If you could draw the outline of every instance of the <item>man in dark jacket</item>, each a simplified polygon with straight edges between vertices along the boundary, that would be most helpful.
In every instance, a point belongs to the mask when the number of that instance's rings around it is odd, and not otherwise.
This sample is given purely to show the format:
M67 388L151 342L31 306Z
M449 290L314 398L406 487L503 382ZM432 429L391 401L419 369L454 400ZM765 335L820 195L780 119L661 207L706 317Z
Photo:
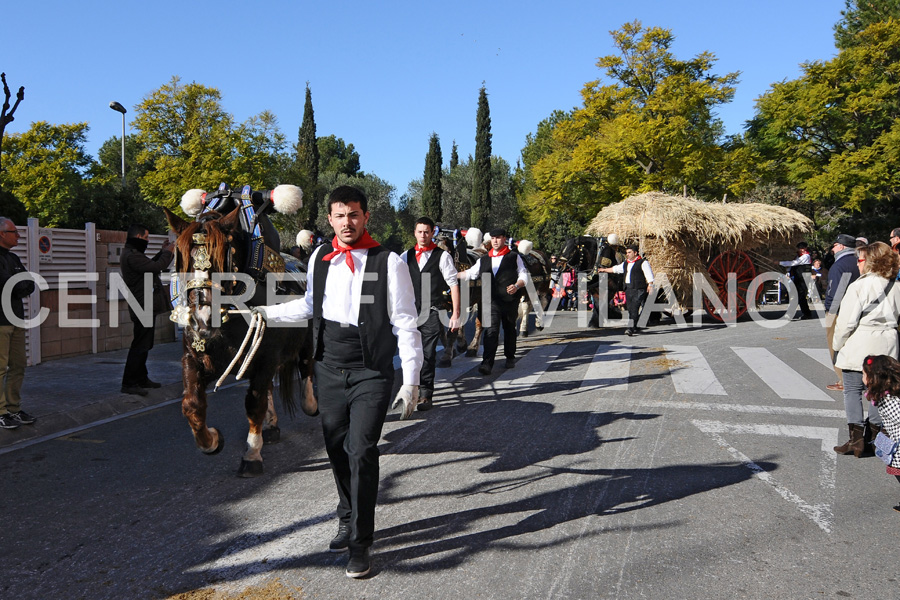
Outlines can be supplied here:
M26 360L26 350L25 329L16 324L25 320L23 299L34 292L35 287L33 279L23 279L16 282L10 292L6 291L7 284L13 276L26 271L18 256L10 251L18 244L19 234L15 224L8 218L0 217L0 288L6 293L10 293L12 315L0 310L0 381L0 428L11 429L35 423L35 418L21 409L21 389L24 379Z
M853 236L845 234L839 234L833 244L832 249L835 259L828 273L828 285L824 301L824 305L826 312L825 327L828 346L833 363L834 361L833 339L837 315L841 300L849 285L860 276L855 250L856 240ZM842 371L836 365L834 369L838 378L836 383L827 385L827 389L835 391L843 391Z
M145 226L135 224L128 229L126 243L121 256L121 270L124 281L134 299L145 309L145 291L148 285L152 286L150 297L152 303L163 288L159 275L172 261L174 244L167 239L162 248L152 259L144 255L149 241L149 231ZM159 388L160 384L149 379L146 364L149 352L153 346L155 331L155 316L164 309L156 306L138 316L129 304L129 314L134 325L133 340L127 357L122 379L121 392L131 394L146 396L148 388Z

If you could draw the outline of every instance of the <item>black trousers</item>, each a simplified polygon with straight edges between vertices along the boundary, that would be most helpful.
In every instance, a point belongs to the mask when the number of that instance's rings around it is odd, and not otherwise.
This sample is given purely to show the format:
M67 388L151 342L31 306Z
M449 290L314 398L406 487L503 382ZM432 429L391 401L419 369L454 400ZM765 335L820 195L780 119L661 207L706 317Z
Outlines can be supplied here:
M378 444L390 402L393 380L393 372L388 376L369 369L342 369L315 362L319 405L326 451L329 457L338 493L337 517L351 528L350 547L367 548L372 545L374 534L374 522L379 482L379 455Z
M648 296L647 288L626 288L625 292L626 298L626 306L629 316L631 322L630 326L633 330L638 328L638 322L642 308Z
M155 316L149 327L144 326L133 312L128 310L134 326L133 331L133 339L126 359L121 386L126 387L135 387L145 383L149 379L146 364L149 352L153 348L155 333Z
M516 321L518 314L518 301L505 301L492 299L490 306L490 318L491 326L484 329L484 347L483 362L493 366L499 342L500 328L502 324L504 334L504 350L506 358L511 359L515 357L517 336Z
M440 314L438 310L430 310L428 319L418 329L422 337L423 351L423 364L420 374L420 398L433 397L434 382L437 359L437 347L443 333L443 326L440 321Z
M793 279L793 280L797 289L798 301L799 309L802 315L807 318L811 317L812 313L807 300L808 291L808 287L804 278L801 275Z

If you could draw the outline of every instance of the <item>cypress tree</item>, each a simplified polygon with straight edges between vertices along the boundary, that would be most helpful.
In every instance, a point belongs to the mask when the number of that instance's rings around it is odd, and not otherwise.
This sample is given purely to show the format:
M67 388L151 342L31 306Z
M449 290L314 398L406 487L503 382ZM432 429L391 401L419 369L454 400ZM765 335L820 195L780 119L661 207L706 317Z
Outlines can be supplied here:
M453 142L449 167L451 171L457 166L459 162L458 149L455 139Z
M426 156L422 197L422 208L423 216L428 216L438 223L442 218L442 157L439 139L437 133L432 133L430 138L429 149Z
M306 228L315 231L318 214L320 192L318 188L319 153L317 144L316 131L310 88L307 82L303 120L298 133L298 141L295 147L296 155L294 173L297 177L297 183L304 192L304 205L308 208Z
M491 182L491 146L490 115L486 89L482 85L479 95L477 114L477 122L473 188L470 211L471 217L471 226L486 230L489 226L488 220L491 210L491 198L490 194Z

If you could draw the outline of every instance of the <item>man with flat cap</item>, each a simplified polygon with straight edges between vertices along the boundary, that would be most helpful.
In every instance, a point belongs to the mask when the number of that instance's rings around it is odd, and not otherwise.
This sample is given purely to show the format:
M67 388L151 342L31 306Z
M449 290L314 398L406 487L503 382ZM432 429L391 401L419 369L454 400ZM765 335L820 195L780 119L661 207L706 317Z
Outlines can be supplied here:
M458 274L458 281L475 281L484 273L490 273L490 325L484 330L484 350L482 363L477 370L483 375L489 375L492 370L499 342L499 332L502 323L504 334L504 353L506 357L505 368L515 367L516 340L517 334L516 324L519 293L526 285L528 273L520 254L510 249L506 230L500 227L489 231L491 248L488 254L479 259L473 267Z
M856 241L855 237L847 234L839 234L832 245L835 260L828 272L828 284L824 300L826 335L828 346L833 364L835 356L833 348L833 342L836 320L842 297L850 284L860 276L855 249ZM836 365L834 369L837 375L837 383L826 385L827 389L835 391L843 391L842 372Z

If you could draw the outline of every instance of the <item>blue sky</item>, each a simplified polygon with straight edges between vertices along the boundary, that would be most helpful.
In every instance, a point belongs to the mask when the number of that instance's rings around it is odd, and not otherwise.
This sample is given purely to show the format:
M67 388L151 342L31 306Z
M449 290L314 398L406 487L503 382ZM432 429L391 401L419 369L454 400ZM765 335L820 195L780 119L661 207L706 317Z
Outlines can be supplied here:
M515 165L528 133L554 110L578 106L583 83L603 77L596 58L615 52L609 32L632 20L671 29L676 37L673 51L682 60L707 50L719 58L714 73L742 72L734 101L719 111L729 133L738 133L753 114L755 100L774 82L798 77L802 62L834 57L833 29L845 0L755 0L751 2L654 0L639 2L525 1L389 2L256 0L119 2L35 0L5 4L1 66L14 93L23 84L27 95L7 133L22 132L35 120L57 123L89 122L88 151L94 156L104 140L121 134L121 116L108 108L109 101L119 101L128 109L127 126L140 99L176 76L221 90L223 106L240 122L264 110L273 111L289 141L294 143L302 118L305 84L310 82L318 135L335 135L354 145L361 157L361 168L391 182L402 195L411 179L422 177L430 133L439 134L446 165L455 139L462 159L473 153L478 89L486 84L492 117L493 152Z

